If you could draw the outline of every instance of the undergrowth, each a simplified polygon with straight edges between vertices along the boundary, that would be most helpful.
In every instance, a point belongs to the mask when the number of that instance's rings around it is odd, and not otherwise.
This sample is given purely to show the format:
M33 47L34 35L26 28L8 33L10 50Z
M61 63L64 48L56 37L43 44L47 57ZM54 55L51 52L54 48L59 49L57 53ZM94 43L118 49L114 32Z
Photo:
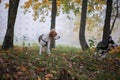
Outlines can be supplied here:
M52 50L51 55L47 55L44 51L42 55L37 54L39 53L39 49L38 46L30 47L20 47L16 46L13 51L12 49L7 51L0 51L0 79L3 80L13 79L18 80L25 80L23 79L32 80L120 80L120 52L115 52L111 54L108 54L106 58L102 60L93 60L92 55L94 54L94 50L92 49L91 49L84 51L78 48L66 46L58 46L57 48L53 49Z

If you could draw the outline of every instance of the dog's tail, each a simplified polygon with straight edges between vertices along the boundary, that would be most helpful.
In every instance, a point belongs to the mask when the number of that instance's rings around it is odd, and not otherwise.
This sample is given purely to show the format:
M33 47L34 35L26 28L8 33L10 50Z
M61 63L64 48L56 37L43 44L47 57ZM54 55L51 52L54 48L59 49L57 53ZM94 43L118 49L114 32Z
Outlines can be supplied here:
M39 36L38 41L39 42L40 42L43 36L43 34Z

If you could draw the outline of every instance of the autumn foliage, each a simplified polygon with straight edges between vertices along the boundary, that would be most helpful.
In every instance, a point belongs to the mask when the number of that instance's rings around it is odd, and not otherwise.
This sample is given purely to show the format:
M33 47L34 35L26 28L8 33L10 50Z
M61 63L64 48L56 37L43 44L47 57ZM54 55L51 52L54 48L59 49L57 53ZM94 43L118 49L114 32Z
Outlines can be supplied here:
M115 80L120 79L120 57L120 47L115 48L118 49L118 52L114 52L113 54L108 54L106 58L101 61L92 59L92 55L94 54L94 49L82 52L84 51L81 50L76 48L64 47L58 47L57 49L53 49L52 52L53 53L49 56L46 54L39 55L38 53L38 49L34 47L35 48L29 47L25 52L23 47L15 47L14 51L10 50L6 51L0 51L0 78L3 79L13 79L18 80L18 79L22 80L27 79L32 80L30 79L37 80L77 80L81 79L100 80L104 79L107 80L111 80L111 79Z

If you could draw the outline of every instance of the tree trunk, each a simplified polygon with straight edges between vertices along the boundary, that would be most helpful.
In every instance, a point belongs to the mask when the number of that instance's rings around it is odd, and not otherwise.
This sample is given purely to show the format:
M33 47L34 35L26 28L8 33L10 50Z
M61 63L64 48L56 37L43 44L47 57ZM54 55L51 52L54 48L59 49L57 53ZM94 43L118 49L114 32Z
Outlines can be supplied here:
M108 38L110 34L110 24L111 18L112 8L112 4L113 0L107 0L106 14L104 24L103 33L103 37L102 41L104 41L108 40Z
M88 0L82 0L82 8L81 19L80 24L79 35L79 39L81 46L82 50L85 50L89 48L85 38L85 32L86 20L87 8L87 4Z
M55 29L56 16L57 10L56 0L52 0L52 5L51 18L51 29L55 28L53 29ZM50 48L55 48L55 40L52 40L50 46Z
M10 48L13 48L13 43L14 39L13 41L14 37L14 26L17 13L18 6L19 4L19 0L9 0L9 5L8 18L7 29L5 37L3 42L2 49L2 50L6 50Z
M110 30L110 34L111 34L114 27L115 22L118 16L119 10L118 11L119 7L119 0L117 0L116 3L117 7L116 5L116 14L111 27Z

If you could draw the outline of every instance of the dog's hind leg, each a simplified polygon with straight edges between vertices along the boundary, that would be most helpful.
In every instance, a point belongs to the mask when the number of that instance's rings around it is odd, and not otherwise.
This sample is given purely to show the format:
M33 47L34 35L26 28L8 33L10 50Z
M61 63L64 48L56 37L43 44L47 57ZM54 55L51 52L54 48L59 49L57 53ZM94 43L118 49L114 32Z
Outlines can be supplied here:
M48 42L47 48L47 52L50 56L51 53L50 50L50 39Z
M97 59L100 60L101 60L106 57L107 53L103 53L105 54L102 54L100 58Z
M40 56L42 52L42 45L40 45L39 52Z

